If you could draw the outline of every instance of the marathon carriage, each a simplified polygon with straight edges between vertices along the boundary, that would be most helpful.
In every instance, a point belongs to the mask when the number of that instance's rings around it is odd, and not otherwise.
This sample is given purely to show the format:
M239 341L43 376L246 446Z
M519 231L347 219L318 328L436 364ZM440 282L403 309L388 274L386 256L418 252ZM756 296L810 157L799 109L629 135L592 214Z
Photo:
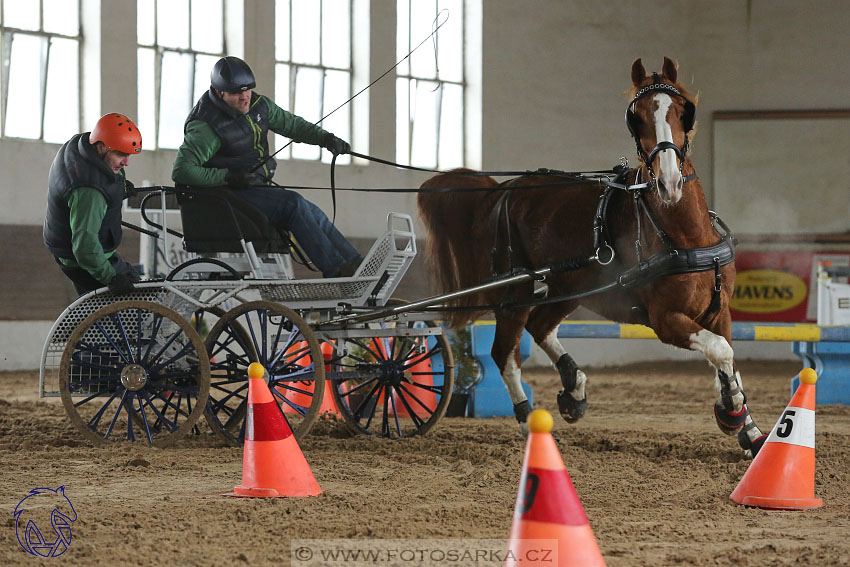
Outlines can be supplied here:
M247 366L254 361L266 367L269 387L298 439L305 436L323 413L331 412L359 432L393 438L426 433L444 414L453 390L453 359L443 329L429 316L386 313L392 295L417 253L411 216L390 212L386 227L351 278L294 279L290 252L298 248L269 224L263 214L225 190L213 193L160 187L149 192L141 202L142 217L153 230L141 229L160 243L153 263L164 263L171 269L164 278L138 283L132 293L116 296L105 287L80 297L59 316L47 337L42 354L39 391L41 396L60 396L72 422L92 443L128 439L165 447L190 432L201 433L201 415L215 433L233 445L243 442L248 390ZM183 234L167 226L166 205L177 195ZM189 258L175 266L162 251L171 249L178 240Z

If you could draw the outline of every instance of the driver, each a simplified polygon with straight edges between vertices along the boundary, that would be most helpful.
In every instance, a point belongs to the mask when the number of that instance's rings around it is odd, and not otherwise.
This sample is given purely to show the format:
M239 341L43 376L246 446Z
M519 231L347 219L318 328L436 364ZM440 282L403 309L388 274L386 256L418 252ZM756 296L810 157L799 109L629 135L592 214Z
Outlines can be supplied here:
M180 147L173 167L172 178L175 182L194 187L228 187L235 190L235 196L248 202L262 211L274 226L293 235L324 277L351 277L363 259L358 252L334 226L320 208L297 193L277 186L272 180L277 162L269 155L268 136L269 130L294 140L320 146L336 155L348 153L351 149L348 143L302 118L280 108L270 99L253 91L255 84L254 74L246 62L236 57L226 55L215 64L211 73L211 87L200 98L187 117L184 127L184 141Z
M61 270L73 283L76 290L80 295L108 285L114 293L130 292L140 277L135 268L120 257L116 250L122 239L121 216L122 200L134 193L133 184L126 179L124 169L129 163L130 157L142 151L142 138L137 126L125 114L109 113L99 119L92 131L75 135L60 148L49 170L47 208L43 229L44 243L54 256Z

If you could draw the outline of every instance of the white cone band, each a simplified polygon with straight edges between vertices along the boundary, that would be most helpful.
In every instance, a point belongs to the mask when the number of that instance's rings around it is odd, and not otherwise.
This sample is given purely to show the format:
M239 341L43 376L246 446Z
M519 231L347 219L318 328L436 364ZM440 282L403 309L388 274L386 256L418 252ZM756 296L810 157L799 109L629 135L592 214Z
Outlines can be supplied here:
M815 411L803 408L788 406L771 431L766 442L777 442L801 446L815 449Z

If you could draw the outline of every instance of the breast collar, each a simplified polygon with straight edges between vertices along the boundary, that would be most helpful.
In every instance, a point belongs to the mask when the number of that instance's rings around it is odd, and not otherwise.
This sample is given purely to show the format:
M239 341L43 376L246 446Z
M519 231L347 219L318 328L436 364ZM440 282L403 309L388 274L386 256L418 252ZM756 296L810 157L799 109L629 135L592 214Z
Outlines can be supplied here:
M637 225L637 231L635 243L637 263L627 269L616 279L622 288L636 288L647 284L658 278L669 275L715 270L715 279L709 312L716 310L719 306L722 279L720 268L734 261L734 251L735 239L728 227L714 211L709 211L710 220L719 240L716 244L708 247L694 248L676 248L657 222L647 204L643 191L652 183L638 183L628 186L624 182L629 172L624 172L612 182L603 181L605 188L601 193L593 226L594 238L595 260L602 265L610 264L617 255L613 245L608 226L608 206L612 195L617 191L625 190L632 194ZM646 217L664 246L665 250L660 251L643 260L641 253L641 216ZM684 178L686 182L698 177L694 174ZM640 174L638 170L636 182Z

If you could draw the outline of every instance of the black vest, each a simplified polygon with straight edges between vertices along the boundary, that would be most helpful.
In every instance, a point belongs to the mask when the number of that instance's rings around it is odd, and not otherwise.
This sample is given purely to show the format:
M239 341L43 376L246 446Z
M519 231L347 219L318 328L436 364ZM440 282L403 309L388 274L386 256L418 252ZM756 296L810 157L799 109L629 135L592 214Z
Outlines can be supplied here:
M44 243L55 256L68 259L73 259L70 211L67 201L71 191L79 187L91 187L100 191L106 199L107 211L98 234L100 243L106 253L115 250L121 242L122 235L121 224L121 206L125 195L124 176L114 173L97 153L94 146L89 143L89 132L75 136L61 147L49 169L47 208L43 231Z
M255 167L269 156L268 135L269 131L268 120L269 110L268 99L252 91L250 110L244 115L229 107L211 87L198 101L190 113L183 127L193 120L203 120L212 128L221 141L221 149L203 166L226 169L235 168L247 169ZM276 167L276 161L270 157L262 166L253 171L249 181L256 185L267 185L273 177Z

